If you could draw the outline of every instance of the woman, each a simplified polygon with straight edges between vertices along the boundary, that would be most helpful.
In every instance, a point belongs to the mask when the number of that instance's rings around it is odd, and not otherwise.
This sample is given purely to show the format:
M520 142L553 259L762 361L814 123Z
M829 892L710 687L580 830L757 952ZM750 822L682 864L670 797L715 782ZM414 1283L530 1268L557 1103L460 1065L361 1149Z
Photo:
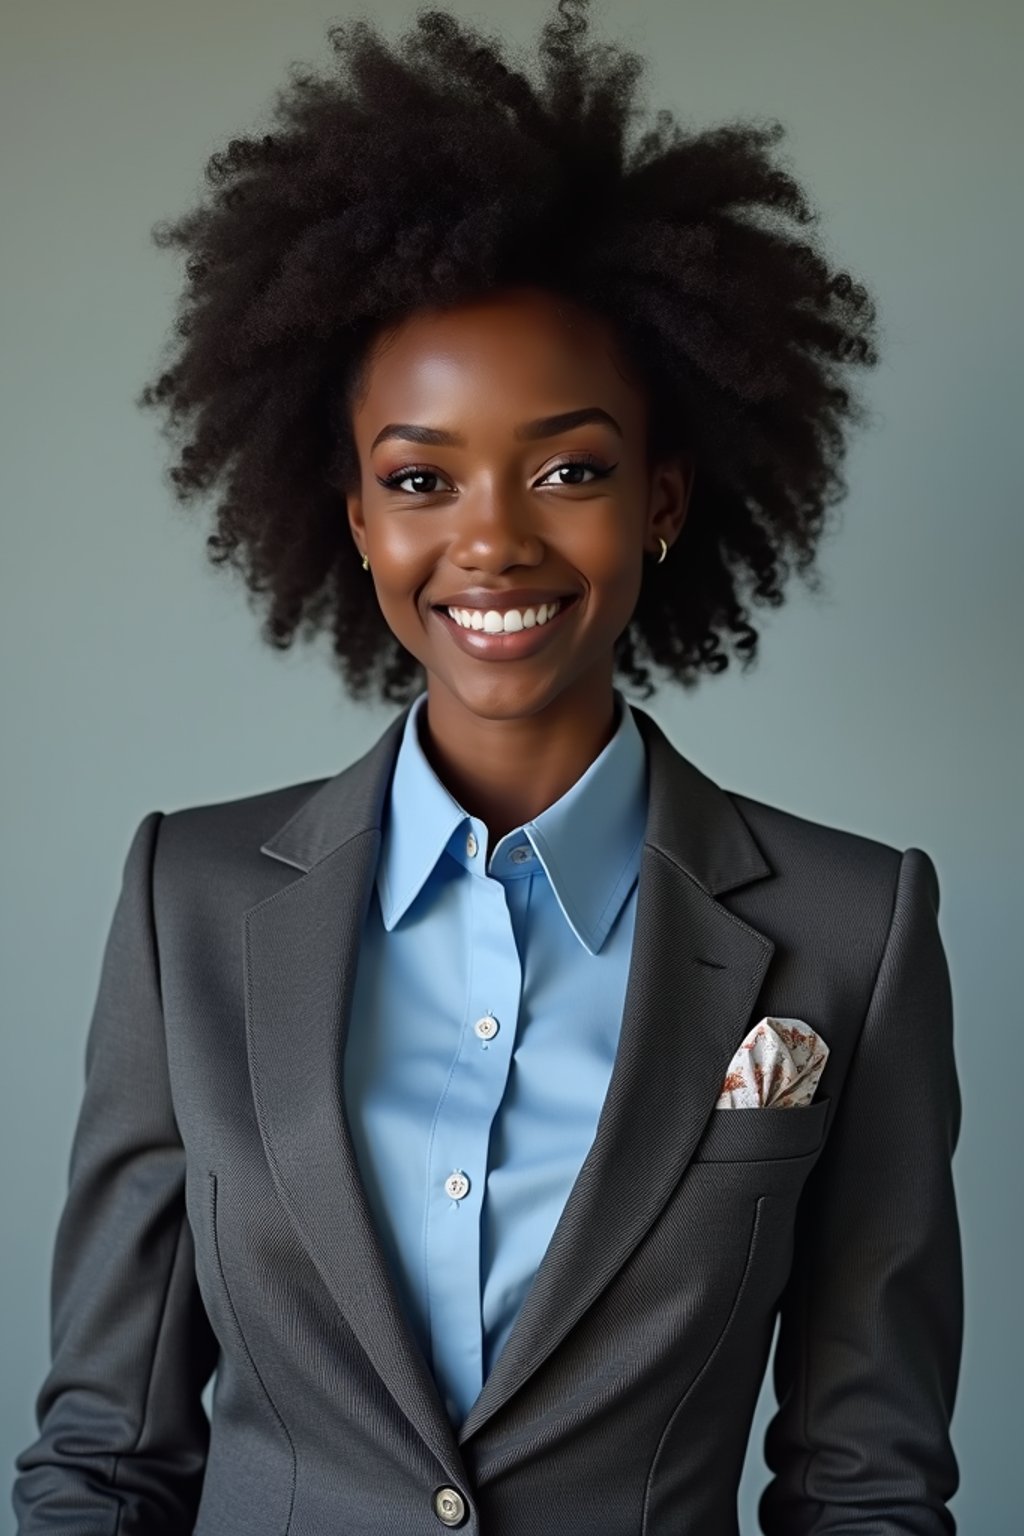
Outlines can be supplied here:
M181 448L173 477L182 501L220 487L211 556L242 569L278 646L328 626L348 689L405 706L368 753L330 778L143 819L133 837L105 955L54 1271L53 1364L38 1400L40 1437L18 1458L18 1530L154 1536L377 1536L458 1528L491 1536L723 1536L736 1531L736 1487L778 1317L763 1532L950 1533L958 1468L949 1437L962 1330L960 1249L951 1171L961 1112L931 858L813 822L716 786L615 683L652 692L648 661L685 686L758 649L744 597L777 605L792 564L809 575L856 409L847 371L875 360L871 301L794 228L813 220L803 192L770 153L780 130L739 124L687 136L666 115L630 145L637 58L587 43L585 5L564 0L543 32L536 84L492 42L434 11L391 48L364 21L334 30L335 74L297 74L278 98L275 132L235 140L209 163L212 197L158 237L190 253L175 358L141 400L164 409Z

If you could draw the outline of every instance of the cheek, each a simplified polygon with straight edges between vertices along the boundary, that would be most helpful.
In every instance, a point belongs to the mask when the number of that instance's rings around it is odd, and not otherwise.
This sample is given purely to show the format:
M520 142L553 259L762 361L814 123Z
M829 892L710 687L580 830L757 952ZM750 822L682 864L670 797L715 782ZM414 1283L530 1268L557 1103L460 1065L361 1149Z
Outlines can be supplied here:
M435 566L446 546L440 521L425 513L418 517L412 513L399 513L377 520L374 532L372 562L382 581L396 591L407 590L423 578L422 574Z
M639 519L631 517L622 504L609 504L600 514L582 520L562 546L565 557L576 566L590 588L593 598L606 604L631 607L637 596L642 575L642 533Z
M378 527L370 558L377 599L387 626L404 641L421 626L417 610L419 596L442 560L445 546L443 540L423 536L428 532L421 523L418 529L411 527L411 520L397 518L385 527Z

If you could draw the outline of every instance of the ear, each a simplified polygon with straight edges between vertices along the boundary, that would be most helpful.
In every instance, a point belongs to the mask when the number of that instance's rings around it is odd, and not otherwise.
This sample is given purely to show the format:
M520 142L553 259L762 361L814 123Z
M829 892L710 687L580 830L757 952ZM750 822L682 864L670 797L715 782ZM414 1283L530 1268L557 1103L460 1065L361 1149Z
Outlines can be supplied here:
M645 547L655 554L660 552L659 538L664 538L670 549L680 534L690 506L696 469L694 454L686 452L656 464L652 470L645 540Z
M366 544L365 523L363 513L362 497L358 491L346 495L346 507L349 525L355 542L361 556L366 554Z

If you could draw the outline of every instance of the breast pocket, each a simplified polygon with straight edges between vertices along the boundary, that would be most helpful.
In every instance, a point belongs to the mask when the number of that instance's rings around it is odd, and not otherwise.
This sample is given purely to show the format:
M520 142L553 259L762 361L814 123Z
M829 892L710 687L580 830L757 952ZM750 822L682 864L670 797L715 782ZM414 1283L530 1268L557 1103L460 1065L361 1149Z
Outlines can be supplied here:
M774 1162L802 1159L818 1151L823 1140L831 1099L825 1097L800 1108L714 1109L691 1160L701 1163Z

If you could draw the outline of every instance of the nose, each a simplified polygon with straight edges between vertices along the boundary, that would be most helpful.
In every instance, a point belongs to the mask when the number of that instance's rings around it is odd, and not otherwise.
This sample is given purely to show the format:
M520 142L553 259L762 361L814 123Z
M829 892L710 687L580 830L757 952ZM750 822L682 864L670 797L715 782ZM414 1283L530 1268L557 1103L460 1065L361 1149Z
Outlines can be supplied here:
M544 542L537 524L536 512L521 495L511 488L503 489L493 486L480 488L460 498L455 514L448 556L453 564L466 569L499 571L515 565L531 566L540 564L544 557Z

